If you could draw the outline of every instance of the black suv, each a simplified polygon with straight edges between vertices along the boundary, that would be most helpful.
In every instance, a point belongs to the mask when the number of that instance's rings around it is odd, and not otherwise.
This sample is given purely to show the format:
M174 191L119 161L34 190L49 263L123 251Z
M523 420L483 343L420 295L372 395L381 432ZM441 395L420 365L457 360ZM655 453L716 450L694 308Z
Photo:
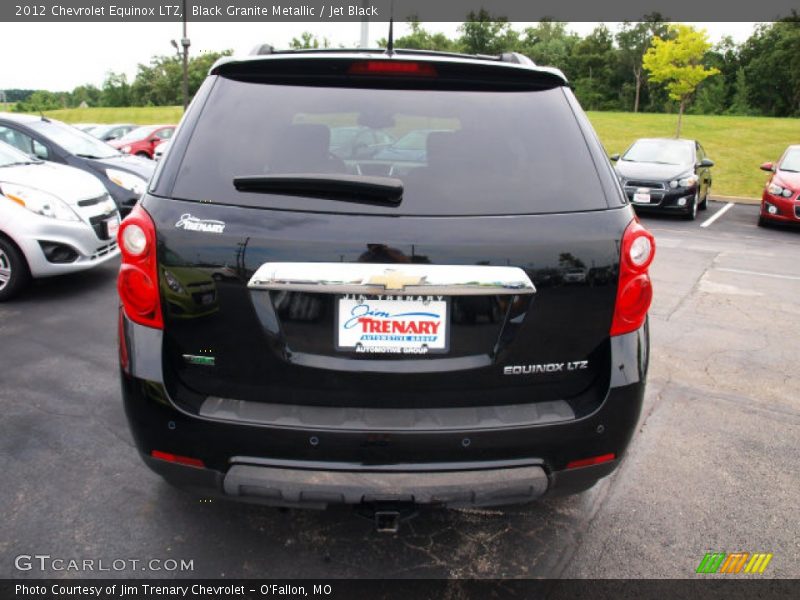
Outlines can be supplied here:
M218 62L194 99L144 198L120 227L120 356L125 409L140 453L151 468L172 483L207 494L263 504L320 508L337 503L373 506L429 504L453 506L519 503L553 491L576 493L613 471L632 437L642 405L649 352L647 314L652 295L648 269L654 253L654 238L640 225L591 126L559 70L537 67L515 55L495 58L399 51L287 52ZM385 158L371 154L342 157L331 151L331 130L340 127L368 128L396 139L418 130L425 138L424 151Z

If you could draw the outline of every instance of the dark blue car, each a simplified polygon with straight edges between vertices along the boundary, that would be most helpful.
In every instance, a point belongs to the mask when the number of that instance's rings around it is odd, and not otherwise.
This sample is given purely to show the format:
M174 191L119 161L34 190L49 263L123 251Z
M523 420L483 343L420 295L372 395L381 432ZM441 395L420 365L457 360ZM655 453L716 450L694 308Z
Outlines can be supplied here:
M150 161L139 157L126 155L90 135L64 123L44 117L0 112L0 141L4 141L28 154L38 158L79 168L98 177L114 200L123 216L129 212L144 192L156 166Z

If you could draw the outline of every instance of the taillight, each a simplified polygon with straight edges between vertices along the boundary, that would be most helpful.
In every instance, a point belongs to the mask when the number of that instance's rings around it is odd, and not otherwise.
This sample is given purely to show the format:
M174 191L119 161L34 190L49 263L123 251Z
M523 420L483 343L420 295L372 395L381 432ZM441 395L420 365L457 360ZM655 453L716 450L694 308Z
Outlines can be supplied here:
M622 238L618 288L610 335L617 336L637 330L645 321L652 299L652 287L648 271L655 254L655 239L635 218L627 227Z
M423 63L410 61L390 60L355 61L349 68L348 73L352 75L391 75L410 76L433 77L437 76L437 72L434 66L428 63Z
M122 263L118 278L118 291L126 316L133 321L152 328L163 329L163 321L161 312L155 240L155 227L151 218L144 209L137 204L120 226L117 237L122 257Z

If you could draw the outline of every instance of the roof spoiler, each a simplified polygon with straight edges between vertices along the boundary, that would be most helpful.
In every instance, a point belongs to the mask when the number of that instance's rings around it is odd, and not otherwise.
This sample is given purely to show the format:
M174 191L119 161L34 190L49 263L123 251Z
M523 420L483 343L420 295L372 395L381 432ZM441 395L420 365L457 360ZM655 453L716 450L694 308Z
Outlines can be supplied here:
M503 62L532 66L536 66L536 63L528 57L518 52L509 52L500 54L499 57L495 55L472 55L457 53L427 51L423 51L412 49L397 49L404 53L415 54L447 55L492 60L499 60ZM296 50L278 50L272 45L268 43L263 43L255 46L249 53L250 56L259 56L275 54L287 54L299 52ZM374 52L378 49L320 49L316 48L308 50L315 51L323 51L327 50L331 53L338 52Z
M370 49L363 48L355 49L336 48L294 49L277 49L267 42L254 46L247 57L224 56L219 58L209 70L209 75L231 73L259 63L259 58L304 57L326 55L331 58L341 58L349 61L360 56L369 56L370 60L389 59L382 48ZM474 55L426 50L395 48L392 57L399 59L411 59L429 57L440 60L453 59L464 59L486 63L487 67L492 63L504 63L509 66L513 65L537 71L543 78L553 80L558 85L570 85L563 73L557 68L540 66L523 54L516 52L503 53L499 55Z

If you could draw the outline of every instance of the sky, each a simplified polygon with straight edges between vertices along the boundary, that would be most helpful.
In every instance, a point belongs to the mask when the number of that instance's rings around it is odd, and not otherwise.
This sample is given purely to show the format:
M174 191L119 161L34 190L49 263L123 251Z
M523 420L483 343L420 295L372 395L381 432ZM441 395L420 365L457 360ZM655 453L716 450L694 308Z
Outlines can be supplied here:
M169 40L181 38L181 23L113 23L5 23L0 38L0 56L4 57L0 78L0 89L46 89L54 91L69 91L78 85L91 84L100 87L109 71L124 72L132 82L139 63L148 63L151 56L171 54L175 52ZM292 38L309 29L320 38L327 37L333 45L357 46L360 36L360 23L261 23L247 22L225 23L190 23L187 28L191 42L190 55L230 49L239 54L246 54L258 44L269 43L278 48L287 47ZM738 42L744 41L752 33L755 23L692 23L706 29L713 43L729 34ZM452 37L456 37L459 23L423 23L429 31L441 31ZM388 23L370 22L369 38L373 46L377 39L387 37ZM582 36L588 34L598 23L570 23L569 28ZM406 24L395 24L395 36L400 38L407 30ZM519 30L531 23L514 23L514 28ZM612 30L616 29L617 23L607 23Z

